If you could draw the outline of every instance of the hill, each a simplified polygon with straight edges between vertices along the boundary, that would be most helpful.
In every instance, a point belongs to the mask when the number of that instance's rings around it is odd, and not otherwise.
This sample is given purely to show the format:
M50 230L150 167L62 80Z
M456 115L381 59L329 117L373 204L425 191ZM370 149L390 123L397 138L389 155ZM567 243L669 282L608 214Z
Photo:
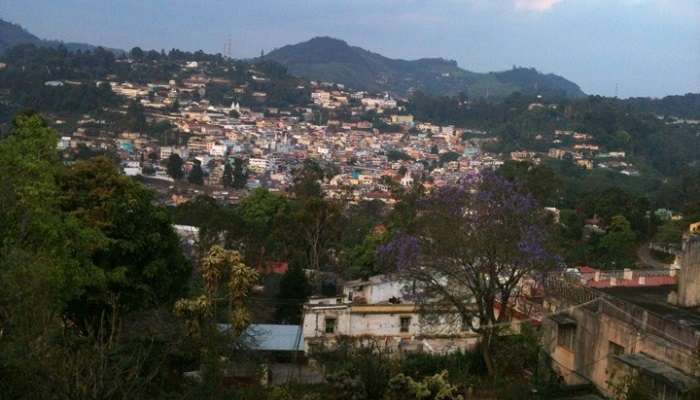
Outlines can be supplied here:
M302 43L282 47L267 54L264 58L278 62L286 66L290 73L307 79L337 82L360 90L381 91L388 91L403 95L416 91L420 91L435 95L455 95L464 92L473 97L504 97L517 91L529 94L562 95L569 97L580 97L585 95L578 85L554 74L543 74L532 68L515 68L509 71L486 73L476 73L460 68L455 61L438 58L428 58L413 60L392 59L355 46L351 46L342 40L326 37L318 37Z
M21 44L31 44L42 47L57 47L61 45L71 51L77 51L94 50L97 46L83 43L65 42L53 40L43 40L34 35L19 25L0 19L0 55L8 49ZM117 49L106 49L116 53L121 53L124 51Z

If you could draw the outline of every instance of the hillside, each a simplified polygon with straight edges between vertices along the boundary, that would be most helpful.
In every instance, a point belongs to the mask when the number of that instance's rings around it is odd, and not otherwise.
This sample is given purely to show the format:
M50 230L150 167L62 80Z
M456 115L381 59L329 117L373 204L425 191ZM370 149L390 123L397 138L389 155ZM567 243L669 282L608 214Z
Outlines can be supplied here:
M33 44L38 45L42 43L42 40L28 32L20 26L0 19L0 53L18 44Z
M306 42L286 46L268 53L265 58L284 64L292 74L308 79L337 82L357 89L376 91L389 91L403 95L416 91L437 95L456 95L463 91L473 97L504 97L516 91L533 94L558 95L562 94L568 97L580 97L585 95L576 84L554 74L542 74L534 69L518 68L508 71L488 73L477 73L461 69L455 61L438 58L428 58L410 61L390 58L348 44L344 41L327 37L317 37Z
M64 42L53 40L45 40L41 39L29 32L19 25L0 19L0 54L4 52L8 49L17 45L24 44L32 44L37 46L54 47L61 45L71 51L77 51L94 50L96 46L84 43ZM115 49L107 49L120 54L123 50Z

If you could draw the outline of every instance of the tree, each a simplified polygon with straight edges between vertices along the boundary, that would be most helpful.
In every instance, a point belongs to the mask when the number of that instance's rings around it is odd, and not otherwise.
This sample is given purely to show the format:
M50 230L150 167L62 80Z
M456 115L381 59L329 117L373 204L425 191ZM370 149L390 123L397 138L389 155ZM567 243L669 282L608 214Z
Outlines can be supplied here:
M377 248L383 243L384 235L371 233L367 235L361 243L350 248L344 256L345 269L344 273L351 278L357 278L366 279L373 275L380 274L379 263L376 256Z
M0 160L7 173L0 176L0 282L0 375L0 393L11 398L57 398L136 398L156 396L167 374L162 374L166 351L157 327L154 334L142 335L136 341L127 331L135 328L121 329L129 320L123 316L127 310L155 306L154 301L176 295L181 287L173 282L189 277L189 271L171 268L171 261L183 261L177 239L163 210L152 205L152 199L145 188L125 177L105 158L78 162L67 168L60 163L56 149L56 134L37 115L23 114L16 117L9 135L0 141Z
M388 160L392 162L402 160L414 160L407 154L399 150L390 150L387 154L387 156Z
M203 285L202 295L178 300L174 306L174 314L184 320L188 336L192 340L202 366L202 379L206 387L220 387L223 383L226 360L233 357L244 345L245 339L242 335L250 324L251 318L247 301L259 279L259 275L256 270L247 266L238 251L225 249L216 244L201 258L199 268ZM222 316L220 311L226 310L225 319L229 324L224 330L218 322ZM227 307L219 307L223 303Z
M561 186L561 182L559 178L551 168L545 164L540 164L536 165L529 162L519 162L508 160L498 169L498 174L512 181L519 181L525 186L526 190L534 196L540 204L549 205L557 201L557 194L560 190Z
M246 186L248 178L248 170L245 161L241 158L237 157L234 159L233 178L233 188L238 189L242 189Z
M184 163L181 157L177 153L172 153L169 157L167 163L167 172L170 177L176 180L178 180L182 178L184 174L182 168Z
M74 216L63 213L60 206L61 190L57 182L61 166L56 149L56 133L37 115L26 113L15 116L9 135L0 141L0 162L5 168L0 176L0 249L0 331L8 332L0 349L12 349L24 354L32 353L32 341L46 339L61 326L66 304L81 294L87 285L100 285L102 274L92 263L91 256L94 250L104 244L104 237L98 232L83 225ZM3 355L0 353L0 369L3 368Z
M192 184L200 185L204 185L204 176L201 164L202 163L197 160L196 159L188 176L188 182Z
M135 47L131 49L130 53L130 57L135 60L139 61L143 59L144 55L144 54L143 50L139 47Z
M286 221L291 213L289 204L285 198L261 188L257 188L241 202L239 209L241 224L241 229L236 232L229 232L237 234L235 238L229 236L228 240L238 239L246 249L246 257L249 264L259 266L264 264L270 256L279 255L283 250L289 231L286 227Z
M301 322L302 308L308 297L311 293L311 287L303 270L300 266L294 265L282 277L277 298L279 302L276 311L276 319L279 323L294 324L298 324Z
M294 180L294 184L292 188L292 193L299 199L304 199L314 197L323 197L320 183L324 177L324 173L322 168L316 161L310 160L305 160L302 168L297 171Z
M618 267L622 266L627 267L634 263L636 244L636 235L627 219L621 215L617 215L612 218L606 233L600 240L597 247L601 258L607 265Z
M388 388L385 399L390 400L410 400L414 399L419 400L463 400L463 396L459 394L459 388L448 381L448 371L445 370L440 373L430 376L424 377L422 381L416 381L412 378L401 373L391 378L388 384Z
M416 283L415 298L425 312L430 313L449 305L465 325L480 334L484 360L491 375L497 371L493 356L494 339L500 330L492 325L509 320L508 312L495 313L497 304L507 305L518 296L518 285L525 276L535 276L551 267L557 261L547 251L545 218L533 197L525 194L519 185L504 179L492 172L484 172L479 176L459 185L442 188L420 202L414 233L397 232L391 242L379 248L379 254L385 262L395 266L397 272Z
M144 132L147 127L147 123L145 114L145 110L142 104L138 101L132 100L127 107L127 111L126 115L129 129L136 132Z
M61 191L60 204L61 210L100 234L104 243L92 245L92 261L102 271L103 281L101 285L91 285L91 290L86 290L79 300L71 303L70 311L78 317L87 318L100 317L95 311L107 306L107 299L113 294L119 296L119 305L128 310L138 309L173 300L183 291L191 269L181 250L179 238L174 231L166 210L153 204L153 194L139 183L121 174L111 161L103 157L98 157L91 160L77 162L63 172L59 178Z
M293 204L294 213L292 217L296 224L304 253L305 260L309 268L317 272L321 270L329 246L335 239L338 233L337 226L340 215L340 210L338 205L325 199L320 183L326 174L317 162L307 160L301 170L296 175L292 192L295 196Z
M168 110L169 112L174 113L178 113L180 110L180 104L177 98L169 105Z
M229 162L224 163L224 171L222 179L222 185L229 188L234 186L233 168Z

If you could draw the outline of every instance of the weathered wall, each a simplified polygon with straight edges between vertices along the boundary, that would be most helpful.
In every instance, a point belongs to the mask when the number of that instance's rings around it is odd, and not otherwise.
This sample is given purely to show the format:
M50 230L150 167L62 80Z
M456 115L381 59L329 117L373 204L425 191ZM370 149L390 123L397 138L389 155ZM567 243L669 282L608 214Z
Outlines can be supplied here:
M681 306L691 307L700 305L700 234L690 233L684 234L680 263L679 279L678 302Z
M424 350L439 352L466 348L472 346L476 343L475 335L470 332L463 332L460 320L452 316L437 316L426 318L412 305L403 304L380 306L344 305L312 308L306 310L304 317L303 332L307 352L310 344L314 343L314 339L331 341L340 336L375 338L397 346L399 342L408 343L425 343L428 348ZM336 318L336 330L334 334L325 334L325 324L326 318ZM400 325L401 317L410 317L411 321L408 332L400 332Z
M610 395L609 380L614 366L610 341L623 347L625 354L642 353L667 364L689 375L695 372L694 343L683 344L668 332L654 328L646 323L651 318L645 311L638 309L625 310L626 314L612 313L615 309L600 301L597 307L578 308L568 314L578 322L574 352L557 345L557 325L554 321L546 319L543 323L543 345L553 359L553 368L560 373L568 384L580 384L589 381L596 385L603 393ZM550 300L548 309L565 309L568 304L561 304L556 300Z

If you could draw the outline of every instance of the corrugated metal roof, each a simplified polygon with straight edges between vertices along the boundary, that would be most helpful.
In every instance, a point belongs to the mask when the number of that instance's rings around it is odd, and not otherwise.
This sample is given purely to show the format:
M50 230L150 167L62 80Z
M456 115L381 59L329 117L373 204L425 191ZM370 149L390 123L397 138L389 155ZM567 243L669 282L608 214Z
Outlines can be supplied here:
M250 346L254 349L266 351L303 351L304 347L302 328L298 325L255 324L251 324L246 331L245 335L250 338Z

